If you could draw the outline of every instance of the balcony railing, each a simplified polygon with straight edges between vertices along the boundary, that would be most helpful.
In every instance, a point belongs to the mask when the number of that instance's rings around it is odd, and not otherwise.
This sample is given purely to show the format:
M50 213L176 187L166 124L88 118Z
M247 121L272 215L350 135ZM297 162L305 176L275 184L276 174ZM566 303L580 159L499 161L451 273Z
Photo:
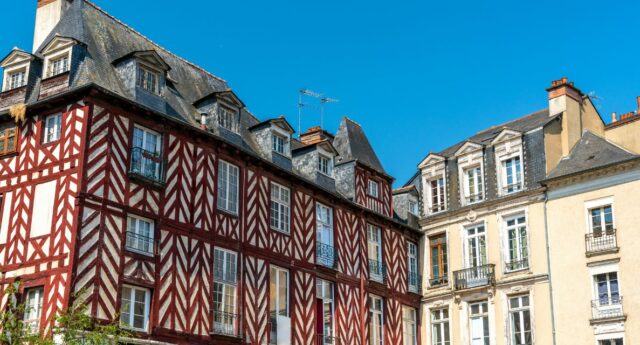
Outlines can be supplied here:
M234 337L239 337L238 316L237 314L234 314L222 312L213 312L213 327L212 334L222 335Z
M598 320L614 318L623 317L624 315L622 301L622 296L611 296L613 297L606 296L596 300L593 300L591 304L592 306L592 320Z
M469 204L476 203L484 200L484 194L482 193L477 193L479 194L469 195L471 196L466 196L466 203Z
M149 255L154 255L155 251L154 240L150 237L141 235L135 232L127 231L126 234L126 249L132 251L138 252Z
M506 267L507 271L511 272L512 271L517 271L527 269L529 265L528 259L526 257L525 259L506 262Z
M429 286L432 287L436 287L446 285L448 284L448 276L446 275L442 276L439 276L441 277L436 276L429 279Z
M386 268L383 262L369 259L369 279L374 281L383 282L386 277Z
M408 290L411 292L415 293L419 293L420 291L421 282L422 280L421 275L415 272L408 272Z
M495 283L495 265L491 264L473 267L453 272L454 274L454 286L456 290L466 289L480 286L491 285Z
M608 230L591 233L585 235L586 253L594 253L611 250L617 248L617 244L616 229L610 229Z
M335 337L327 335L319 334L316 337L316 345L341 345L340 338Z
M131 162L129 172L129 174L143 179L151 183L162 185L164 185L165 179L164 162L159 152L151 152L139 147L133 147L131 153Z
M337 257L337 252L333 246L319 242L317 242L316 247L316 255L317 263L323 266L330 268L334 268L338 262Z

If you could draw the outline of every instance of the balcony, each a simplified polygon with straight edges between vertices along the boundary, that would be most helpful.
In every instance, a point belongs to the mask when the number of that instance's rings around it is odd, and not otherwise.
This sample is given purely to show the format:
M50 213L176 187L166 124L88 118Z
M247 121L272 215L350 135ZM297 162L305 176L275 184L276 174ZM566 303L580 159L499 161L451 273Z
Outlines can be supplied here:
M443 286L448 284L448 276L446 275L442 276L436 276L429 279L429 287L433 288Z
M614 252L618 250L617 240L616 233L616 229L607 229L609 230L590 233L585 235L585 240L586 252L587 256L595 255L610 252Z
M386 268L383 262L369 259L369 278L370 280L382 283L386 278Z
M153 152L145 150L139 147L134 147L131 151L131 162L129 172L129 176L150 184L163 187L165 182L164 170L165 162L160 156L160 152Z
M335 337L321 334L316 335L316 345L341 345L340 338Z
M414 293L420 293L421 282L422 278L418 273L412 272L408 272L408 291Z
M238 326L238 315L229 313L221 312L217 312L213 311L213 328L211 332L212 335L220 335L232 337L240 337Z
M592 311L592 318L591 323L605 322L612 321L625 318L622 301L623 301L622 296L604 296L599 299L591 301Z
M155 252L155 247L153 238L146 236L141 235L135 232L127 231L126 234L126 241L125 246L127 250L134 252L140 253L146 255L153 256Z
M495 283L495 265L491 264L478 266L452 272L454 273L454 288L457 290L467 289L481 286L492 285Z
M336 267L338 261L337 256L337 252L334 247L317 241L316 248L316 259L318 264L332 269Z

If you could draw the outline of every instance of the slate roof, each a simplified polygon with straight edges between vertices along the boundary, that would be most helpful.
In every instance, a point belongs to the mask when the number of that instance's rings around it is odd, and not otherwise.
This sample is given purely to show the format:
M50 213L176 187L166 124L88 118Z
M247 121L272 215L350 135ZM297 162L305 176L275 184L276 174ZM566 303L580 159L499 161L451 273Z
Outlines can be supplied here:
M339 153L338 164L346 163L354 160L384 175L388 175L385 171L366 136L361 126L357 123L345 117L343 118L333 141L333 145Z
M634 159L640 157L624 149L589 131L585 131L580 139L572 149L569 155L563 158L556 167L548 175L548 179L553 179L570 175L580 172L591 170Z

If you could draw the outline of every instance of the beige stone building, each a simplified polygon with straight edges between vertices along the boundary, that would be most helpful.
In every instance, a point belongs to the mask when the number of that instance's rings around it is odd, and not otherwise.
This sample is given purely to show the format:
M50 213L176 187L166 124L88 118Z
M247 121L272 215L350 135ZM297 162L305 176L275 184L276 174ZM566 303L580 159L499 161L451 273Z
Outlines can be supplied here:
M547 189L560 182L569 162L575 162L576 149L586 142L598 141L603 146L616 148L625 159L635 157L632 153L607 141L605 137L625 138L637 123L627 116L619 121L622 125L606 125L590 99L565 78L556 81L547 89L549 104L547 108L488 129L442 151L430 154L419 164L419 172L407 185L415 185L420 194L421 208L420 226L425 235L422 246L423 260L423 304L421 316L424 344L449 345L591 344L595 341L590 298L586 298L586 327L573 328L575 305L557 302L564 298L562 286L570 293L574 284L561 270L571 270L574 264L586 269L587 256L585 252L585 231L572 228L563 213L580 201L565 199L554 200L560 209L552 211ZM590 332L593 342L573 342L570 335L575 332ZM570 242L561 236L574 232L581 240ZM565 246L581 254L564 255ZM591 293L593 284L586 284L585 291ZM580 216L584 218L584 203L581 203ZM639 143L628 141L629 150ZM571 262L575 256L586 262ZM580 170L593 165L587 161ZM552 223L551 212L559 223ZM555 255L562 264L553 261Z

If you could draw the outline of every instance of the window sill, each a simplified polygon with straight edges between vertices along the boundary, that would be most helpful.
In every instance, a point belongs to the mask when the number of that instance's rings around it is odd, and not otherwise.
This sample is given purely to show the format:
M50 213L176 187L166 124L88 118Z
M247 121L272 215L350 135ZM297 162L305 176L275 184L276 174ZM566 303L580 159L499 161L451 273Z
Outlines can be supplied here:
M590 319L590 325L595 325L613 323L622 322L626 321L627 317L626 313L625 315L613 317L594 319Z
M291 236L290 230L289 232L287 232L283 230L274 228L275 227L270 227L271 230L276 232L282 234L282 235Z
M14 151L2 153L0 153L0 159L8 158L14 156L15 156L19 153L17 152L19 151L15 150Z
M237 212L234 213L234 212L218 207L217 210L222 214L232 218L239 218L239 213Z
M12 93L16 93L24 89L26 89L27 85L27 84L20 86L3 90L0 92L0 96L4 96L4 95Z
M618 247L612 247L614 248L610 248L596 251L589 251L585 253L585 255L588 259L589 258L602 255L612 254L616 254L619 252L620 248Z
M333 174L327 174L319 170L316 170L317 173L331 179L335 179L334 178Z
M129 172L128 175L129 178L135 181L146 185L155 189L164 189L165 187L165 182L146 177L142 175L138 174L134 172Z
M146 257L152 258L155 257L154 253L152 252L146 252L142 250L137 250L139 249L132 248L125 246L126 251L130 252L131 253Z
M44 141L44 139L41 143L41 147L44 148L55 145L56 144L60 142L60 138L58 138L58 139L47 142Z
M49 80L57 78L65 75L69 75L70 74L70 70L63 72L53 75L48 75L41 80L41 82L45 82Z

